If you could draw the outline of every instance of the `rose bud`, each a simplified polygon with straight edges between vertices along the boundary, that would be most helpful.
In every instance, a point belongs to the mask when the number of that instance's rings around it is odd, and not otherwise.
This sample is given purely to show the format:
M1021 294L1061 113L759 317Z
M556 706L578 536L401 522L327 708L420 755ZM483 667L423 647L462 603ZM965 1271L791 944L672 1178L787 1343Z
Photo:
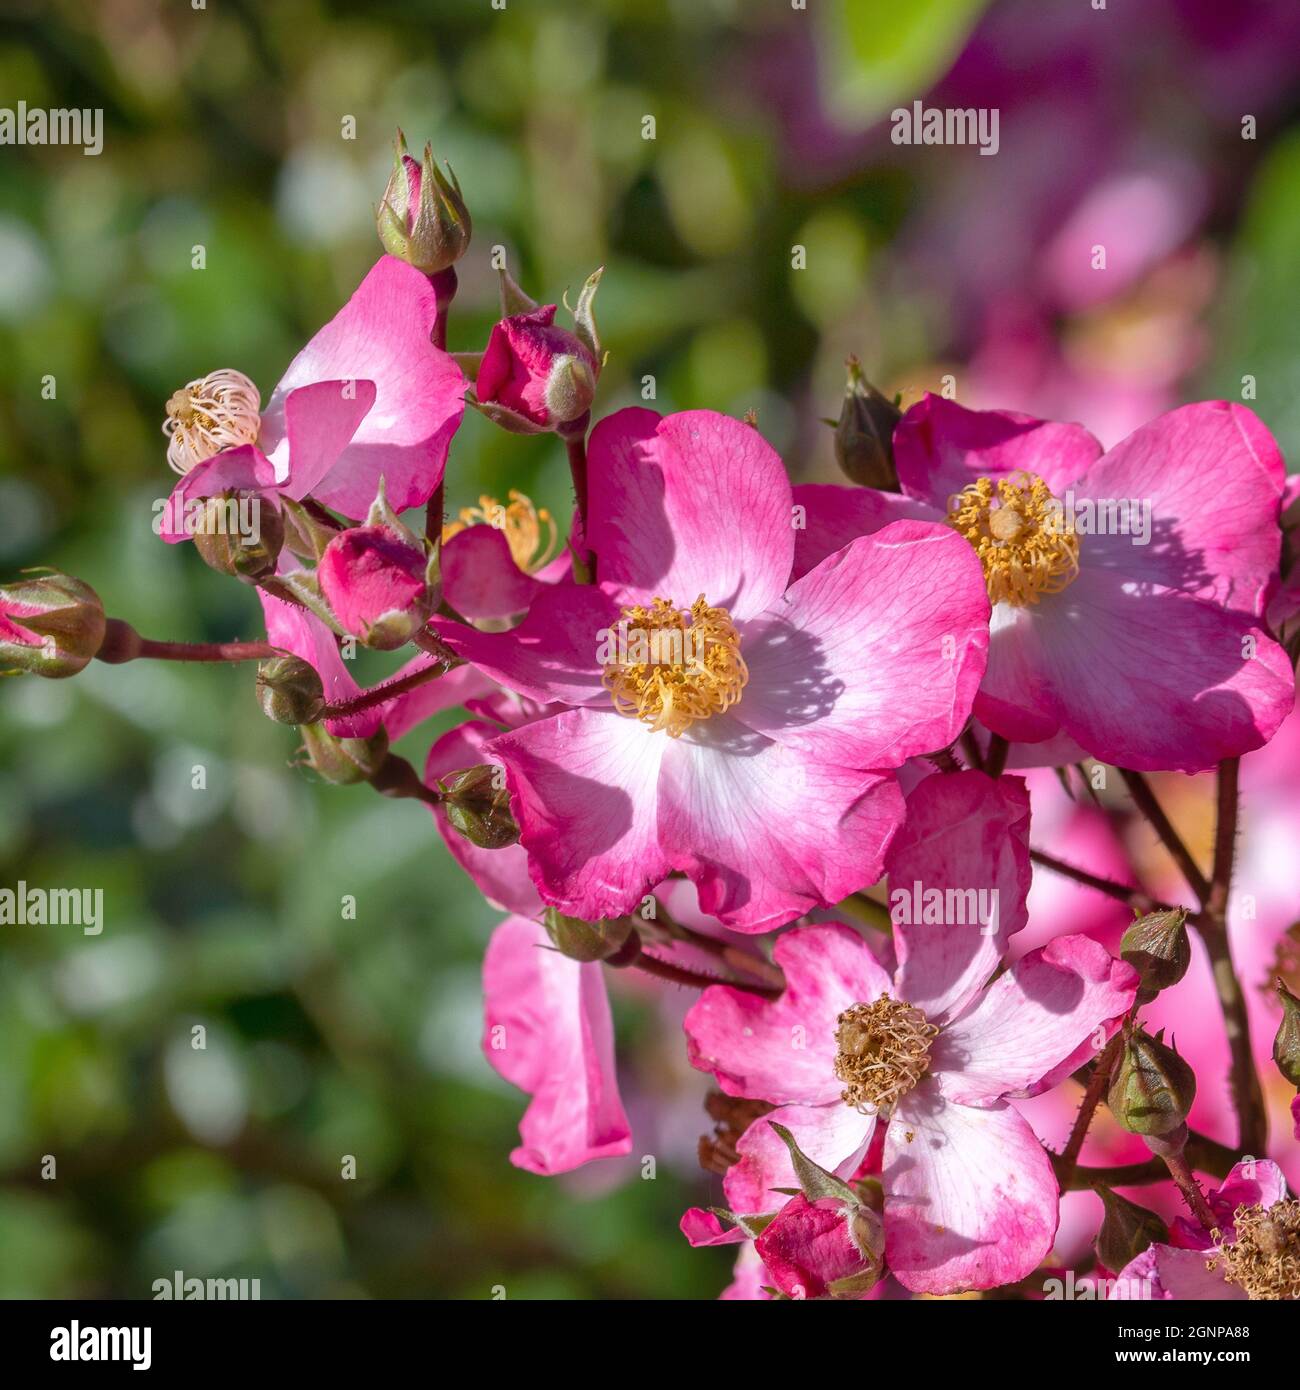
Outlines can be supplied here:
M9 585L0 585L0 674L24 672L51 678L66 678L84 669L102 645L107 627L104 610L97 593L82 581L55 571L35 572Z
M848 379L840 416L835 426L834 451L841 470L855 483L885 491L900 492L893 451L893 433L902 412L867 380L856 357L847 358Z
M431 146L426 143L422 165L408 153L404 136L399 129L395 145L395 165L377 214L377 230L385 251L431 276L449 269L463 255L470 242L472 223L460 187L448 164L446 177L432 158Z
M382 726L369 738L346 738L332 735L321 724L309 723L301 726L306 762L326 781L335 785L350 785L369 780L379 772L388 756L388 735Z
M1118 1272L1153 1243L1168 1243L1169 1229L1157 1214L1098 1184L1095 1188L1104 1205L1104 1218L1095 1243L1097 1256L1104 1268Z
M391 651L405 644L424 627L441 600L437 555L398 520L388 507L382 485L365 525L340 532L328 543L318 565L317 578L322 595L342 627L372 648Z
M298 725L312 723L326 704L321 677L309 663L295 656L287 655L266 659L259 663L256 686L259 703L267 717L279 723Z
M1191 947L1185 924L1187 913L1182 907L1168 910L1152 912L1138 918L1125 930L1120 947L1121 957L1136 969L1140 977L1142 990L1150 997L1175 984L1183 978L1190 963Z
M1272 1055L1280 1072L1290 1084L1300 1089L1300 1000L1288 990L1279 978L1274 984L1284 1012L1274 1042Z
M439 790L443 793L446 815L453 828L473 845L484 849L501 849L513 844L519 839L519 829L512 815L503 770L492 764L483 764L454 773L440 781Z
M565 956L576 961L587 962L606 960L622 951L633 932L630 918L602 919L592 923L562 914L552 907L548 907L544 913L543 924L553 944Z
M1125 1039L1123 1052L1112 1075L1108 1095L1108 1106L1120 1124L1130 1132L1152 1136L1165 1135L1184 1123L1196 1093L1195 1076L1188 1064L1170 1047L1162 1042L1162 1032L1153 1037L1141 1028L1135 1028Z
M285 528L278 501L271 493L227 491L202 500L202 508L192 520L187 519L186 527L202 559L217 572L253 584L274 572L284 540Z
M492 420L515 433L535 433L558 429L582 420L590 410L600 370L599 358L579 336L554 325L555 304L502 318L493 328L478 371L473 403Z

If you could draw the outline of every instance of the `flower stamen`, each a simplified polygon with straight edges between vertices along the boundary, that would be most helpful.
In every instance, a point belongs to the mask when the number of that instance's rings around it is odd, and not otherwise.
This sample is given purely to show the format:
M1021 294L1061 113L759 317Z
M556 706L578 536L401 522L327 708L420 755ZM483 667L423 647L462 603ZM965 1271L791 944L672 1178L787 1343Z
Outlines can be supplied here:
M888 1112L901 1097L914 1088L928 1071L930 1047L939 1030L929 1022L921 1010L883 992L874 1003L856 1003L839 1015L836 1036L838 1047L834 1068L837 1078L847 1083L841 1097L847 1105L865 1113Z
M167 458L172 469L181 475L227 448L256 443L261 426L260 396L254 382L234 369L221 369L188 383L169 398L162 430L168 439Z
M525 573L532 574L543 568L555 555L558 545L558 533L555 521L547 508L536 508L530 498L515 489L510 489L508 505L489 495L480 495L478 507L461 508L458 520L447 523L443 529L442 537L444 542L475 524L489 524L503 531L516 566Z
M1222 1265L1224 1277L1244 1290L1250 1300L1300 1300L1300 1201L1289 1197L1268 1207L1239 1205L1233 1213L1235 1240L1220 1247L1207 1262L1207 1268L1213 1270Z
M604 666L603 685L610 694L617 712L676 738L694 724L737 704L748 680L748 671L740 652L740 637L725 608L711 607L701 594L688 611L676 607L666 598L655 598L651 606L625 607L614 634L617 642L617 657Z
M1079 569L1079 539L1044 480L1036 475L1020 471L997 480L983 476L949 499L947 522L972 545L981 561L991 603L1006 602L1016 606L1036 604L1042 595L1061 592L1077 577Z

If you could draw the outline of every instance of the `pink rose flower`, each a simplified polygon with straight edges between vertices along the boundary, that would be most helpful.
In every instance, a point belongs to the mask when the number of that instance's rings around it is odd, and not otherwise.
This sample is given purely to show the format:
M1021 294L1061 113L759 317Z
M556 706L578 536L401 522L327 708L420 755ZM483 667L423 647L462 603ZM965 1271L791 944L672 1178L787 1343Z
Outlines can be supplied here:
M1241 1301L1249 1298L1300 1299L1300 1203L1287 1195L1286 1181L1277 1165L1266 1159L1250 1159L1237 1163L1218 1189L1206 1199L1218 1222L1219 1240L1183 1216L1171 1228L1172 1244L1154 1243L1118 1273L1108 1295L1111 1301L1156 1300L1167 1301L1188 1300Z
M787 1126L812 1161L842 1177L855 1171L885 1120L882 1168L886 1261L891 1274L912 1291L942 1293L1011 1283L1029 1273L1051 1248L1057 1221L1057 1186L1047 1153L1008 1098L1035 1094L1059 1082L1101 1045L1136 995L1137 973L1085 936L1067 935L1026 956L989 983L1005 952L1008 937L1023 927L1029 875L1027 798L1020 780L967 773L929 776L909 796L907 823L888 854L897 969L891 979L861 936L841 924L797 928L777 939L774 958L788 980L784 993L773 1001L721 985L707 988L685 1019L690 1059L731 1095L767 1101L778 1108L752 1124L736 1145L741 1158L723 1180L728 1204L736 1212L770 1208L772 1189L793 1185L791 1158L771 1122ZM958 925L913 909L934 889L958 892L961 903L996 903L982 920Z
M221 403L194 383L175 394L168 408L174 443L193 433L192 447L180 450L186 471L175 487L162 536L171 544L188 538L181 521L188 503L233 489L278 493L295 500L311 497L351 518L364 517L383 478L394 511L424 504L442 480L449 445L463 415L464 378L452 358L432 345L429 336L437 316L437 295L425 274L387 254L372 268L343 309L295 357L259 417L255 410L257 392L243 377L243 392L223 395L239 418L221 419ZM244 441L217 451L223 440Z
M896 463L904 494L896 497L824 485L796 490L811 519L797 555L796 573L811 569L828 553L899 516L922 516L948 523L979 548L993 606L988 670L974 705L979 721L1007 739L1038 743L1063 734L1102 761L1141 770L1198 771L1267 743L1294 703L1291 663L1259 622L1278 566L1283 463L1274 440L1254 413L1227 401L1192 404L1158 417L1107 452L1080 426L1044 422L1009 412L977 412L931 394L910 410L895 431Z
M587 543L598 556L597 586L543 585L522 622L508 633L480 633L435 617L433 626L455 651L509 689L568 709L496 739L535 882L544 900L587 921L628 913L650 887L678 869L697 883L702 909L738 931L765 931L875 881L903 808L893 772L909 757L946 746L962 731L984 666L988 604L979 568L969 547L947 528L910 522L858 540L791 585L796 533L790 486L778 456L750 425L700 410L667 417L632 408L601 421L590 438Z

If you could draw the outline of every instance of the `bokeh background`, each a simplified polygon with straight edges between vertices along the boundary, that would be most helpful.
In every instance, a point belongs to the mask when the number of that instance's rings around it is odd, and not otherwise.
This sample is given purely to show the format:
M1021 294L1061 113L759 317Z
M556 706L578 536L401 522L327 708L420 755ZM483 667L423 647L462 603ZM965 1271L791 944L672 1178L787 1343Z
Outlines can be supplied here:
M1300 8L1291 0L994 0L533 0L209 1L3 0L0 106L104 108L104 151L0 147L0 569L48 563L84 577L145 635L193 640L259 636L256 598L152 535L153 502L171 489L160 426L169 393L216 366L239 367L268 392L295 351L342 303L378 253L372 222L397 125L455 165L476 224L450 326L452 348L481 347L495 314L489 248L503 244L524 287L547 302L606 265L597 311L610 355L596 411L640 400L642 378L655 377L658 409L752 410L798 478L835 478L829 431L851 351L879 383L910 396L952 377L960 401L1082 420L1108 444L1168 405L1209 394L1247 400L1300 459ZM259 1276L266 1297L526 1297L712 1297L726 1280L727 1252L688 1250L675 1225L684 1206L719 1199L694 1163L704 1084L685 1067L677 1026L684 1000L619 979L615 999L624 1090L637 1134L634 1157L549 1181L507 1163L523 1101L481 1059L478 962L496 916L449 860L424 808L321 785L294 765L293 735L257 712L250 668L193 669L143 662L59 682L0 681L0 885L102 886L107 926L95 939L67 927L0 928L0 1296L145 1296L169 1274ZM457 436L447 482L450 511L514 487L567 516L567 470L553 441L510 438L472 417ZM888 112L914 101L1000 110L1000 151L892 145ZM452 714L410 733L398 749L418 763ZM340 1180L340 1154L357 1155L356 1181Z

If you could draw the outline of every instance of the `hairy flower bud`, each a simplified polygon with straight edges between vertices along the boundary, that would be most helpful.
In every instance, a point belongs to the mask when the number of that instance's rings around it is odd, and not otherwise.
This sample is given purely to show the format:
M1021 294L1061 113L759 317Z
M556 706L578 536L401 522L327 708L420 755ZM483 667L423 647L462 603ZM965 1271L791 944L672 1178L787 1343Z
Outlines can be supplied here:
M562 914L556 908L548 907L543 918L545 928L552 942L561 953L571 959L583 962L606 960L620 952L628 941L632 932L632 924L630 918L602 919L595 922L588 922Z
M440 780L439 787L444 797L444 809L453 828L472 844L484 849L500 849L516 843L520 832L512 814L503 770L494 764L482 764L453 774Z
M1121 957L1136 969L1140 977L1142 990L1152 997L1160 991L1170 987L1182 979L1190 963L1191 947L1185 924L1187 913L1182 907L1154 912L1138 917L1125 931L1120 947Z
M507 316L494 325L478 371L473 402L489 418L514 433L533 433L559 429L587 416L594 396L601 363L582 337L554 324L556 305L546 305L531 311Z
M1289 1083L1300 1089L1300 1000L1288 990L1281 979L1276 979L1275 987L1284 1012L1273 1045L1273 1058L1279 1070Z
M104 640L106 624L103 606L96 592L82 581L56 571L32 572L10 584L0 586L0 674L23 672L50 678L64 678L80 672L93 658Z
M369 738L347 738L331 735L321 724L309 723L300 727L307 762L326 781L335 785L349 785L370 780L380 769L388 756L388 736L382 726Z
M437 555L399 520L388 506L382 483L365 525L351 528L332 537L321 556L316 575L322 596L343 628L374 649L391 651L405 644L425 626L441 599Z
M422 165L408 153L404 135L399 129L396 138L394 168L377 213L377 230L385 251L431 276L449 269L465 253L470 241L473 225L459 185L449 165L445 176L432 156L431 146L426 143Z
M1119 1123L1130 1132L1154 1136L1166 1135L1184 1122L1196 1093L1196 1082L1192 1068L1170 1047L1162 1042L1162 1032L1153 1037L1141 1028L1135 1028L1125 1039L1123 1051L1110 1081L1108 1104Z
M320 676L309 663L295 656L286 655L267 659L259 663L256 683L259 703L267 717L277 722L293 725L309 724L318 717L326 702Z
M840 416L835 428L834 447L836 458L843 472L855 483L886 491L900 491L893 453L893 433L902 413L867 380L856 357L847 358L848 379Z
M273 573L284 541L284 524L276 499L265 493L230 490L202 500L202 510L195 522L187 524L195 547L206 564L219 573L253 584ZM242 529L242 519L248 517L256 519L250 529Z
M1099 1184L1096 1190L1104 1205L1104 1216L1095 1244L1097 1256L1103 1266L1110 1271L1119 1271L1154 1243L1168 1243L1169 1229L1158 1215Z

